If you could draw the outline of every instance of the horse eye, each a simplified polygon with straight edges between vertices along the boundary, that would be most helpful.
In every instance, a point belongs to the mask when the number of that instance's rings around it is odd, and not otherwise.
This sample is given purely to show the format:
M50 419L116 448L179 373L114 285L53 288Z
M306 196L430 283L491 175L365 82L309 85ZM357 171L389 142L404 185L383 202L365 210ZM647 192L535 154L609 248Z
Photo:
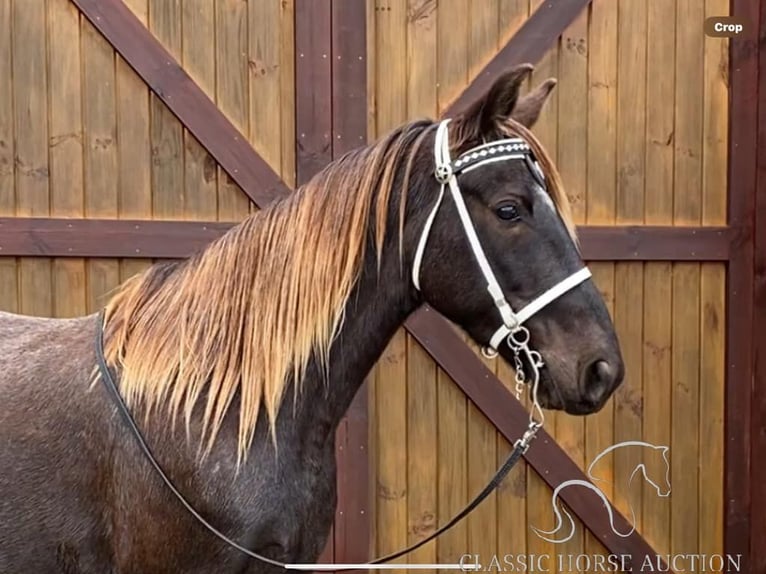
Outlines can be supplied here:
M517 206L513 204L505 204L500 206L496 209L496 213L499 218L508 221L515 221L520 219L520 215L519 210Z

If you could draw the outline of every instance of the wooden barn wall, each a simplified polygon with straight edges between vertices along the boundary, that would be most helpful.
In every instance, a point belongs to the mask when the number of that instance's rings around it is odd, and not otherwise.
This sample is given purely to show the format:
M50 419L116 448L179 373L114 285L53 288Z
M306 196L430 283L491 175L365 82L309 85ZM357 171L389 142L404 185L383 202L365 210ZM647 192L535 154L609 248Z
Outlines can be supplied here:
M0 0L0 139L0 215L11 216L205 220L239 221L253 209L246 196L83 16L69 0ZM288 184L294 183L294 82L293 1L244 2L227 0L124 0L134 12ZM142 260L21 258L0 258L0 309L44 316L73 316L96 310L107 291L151 262Z
M532 84L552 76L560 81L535 130L558 163L579 224L725 225L726 221L727 81L727 41L703 36L703 21L708 16L728 14L728 0L595 0L536 68ZM606 480L604 491L628 518L632 501L639 530L659 554L723 553L723 451L725 264L656 262L599 262L591 266L617 327L627 366L626 382L602 412L586 419L558 413L548 416L546 427L584 470L599 452L618 441L641 440L670 447L672 495L661 499L639 475L629 490L629 477L638 464L646 462L648 475L660 481L664 472L660 457L642 459L638 451L609 456L597 476ZM379 555L417 540L457 512L489 479L511 448L412 338L402 330L390 344L373 377L371 435L374 441L375 511L373 542ZM370 133L380 135L402 122L421 116L437 117L535 8L539 0L370 0ZM604 552L598 541L577 522L574 538L562 545L545 544L529 527L552 528L551 491L535 472L521 466L466 521L409 557L415 562L450 562L466 552L482 554L591 554ZM509 388L514 378L505 363L489 363Z

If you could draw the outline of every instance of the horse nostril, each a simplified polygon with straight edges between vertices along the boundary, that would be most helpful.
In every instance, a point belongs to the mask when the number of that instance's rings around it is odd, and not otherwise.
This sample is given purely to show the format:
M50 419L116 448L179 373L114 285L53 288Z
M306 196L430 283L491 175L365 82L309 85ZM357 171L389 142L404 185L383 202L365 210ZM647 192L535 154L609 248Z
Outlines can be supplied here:
M618 370L612 367L611 364L603 360L596 360L588 365L585 370L583 384L583 391L586 398L595 404L601 402L606 394L613 389L618 375Z

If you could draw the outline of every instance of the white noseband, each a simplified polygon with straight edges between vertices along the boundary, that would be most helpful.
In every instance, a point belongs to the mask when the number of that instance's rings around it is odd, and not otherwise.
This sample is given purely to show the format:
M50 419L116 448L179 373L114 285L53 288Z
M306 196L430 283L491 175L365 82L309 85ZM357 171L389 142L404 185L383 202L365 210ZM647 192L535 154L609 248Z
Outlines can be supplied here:
M463 154L452 164L449 152L448 120L443 120L437 128L434 150L436 178L441 184L437 201L427 219L416 250L412 274L414 286L420 291L419 275L423 254L434 219L444 197L445 187L449 188L451 196L456 206L465 232L476 260L487 283L487 289L499 312L502 323L487 343L495 352L505 338L519 330L524 322L547 305L592 276L590 270L584 267L548 290L529 303L516 314L510 306L493 272L476 233L457 182L456 175L463 171L469 171L487 163L509 160L525 160L537 178L543 178L540 168L531 158L532 152L525 140L517 138L499 140L473 148Z

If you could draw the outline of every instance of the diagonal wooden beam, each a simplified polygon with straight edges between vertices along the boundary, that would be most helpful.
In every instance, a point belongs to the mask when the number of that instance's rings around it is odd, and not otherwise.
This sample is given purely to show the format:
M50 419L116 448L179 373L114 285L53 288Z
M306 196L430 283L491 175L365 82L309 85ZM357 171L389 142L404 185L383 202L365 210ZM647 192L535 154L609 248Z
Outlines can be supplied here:
M284 196L291 190L252 147L245 138L162 45L121 0L71 0L81 12L125 60L212 156L256 205L265 205Z
M566 29L593 0L557 0L543 2L525 22L507 43L491 60L445 111L443 115L447 117L458 114L489 89L497 76L512 67L524 63L536 63L554 46Z

